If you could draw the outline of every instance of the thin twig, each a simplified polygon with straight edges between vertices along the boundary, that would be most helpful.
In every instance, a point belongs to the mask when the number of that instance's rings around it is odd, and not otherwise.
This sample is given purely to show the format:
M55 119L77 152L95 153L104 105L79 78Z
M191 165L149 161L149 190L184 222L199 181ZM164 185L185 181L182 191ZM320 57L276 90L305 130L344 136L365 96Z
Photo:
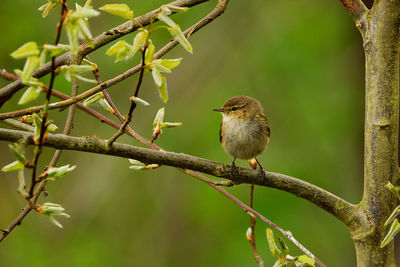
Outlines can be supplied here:
M5 78L3 79L12 81L16 80L20 78L16 75L11 73L4 69L1 69L0 72L0 77Z
M37 183L36 176L38 161L40 156L42 152L42 147L46 131L47 131L47 125L48 109L50 101L52 89L53 89L55 77L56 76L55 71L55 55L51 59L51 75L49 84L48 89L46 94L46 98L43 110L41 126L40 127L40 134L36 144L34 154L32 175L31 182L29 188L28 195L29 193L29 198L32 198L34 188ZM61 30L68 10L66 0L62 0L61 4L62 4L60 19L57 25L55 45L57 46L59 42L61 34Z

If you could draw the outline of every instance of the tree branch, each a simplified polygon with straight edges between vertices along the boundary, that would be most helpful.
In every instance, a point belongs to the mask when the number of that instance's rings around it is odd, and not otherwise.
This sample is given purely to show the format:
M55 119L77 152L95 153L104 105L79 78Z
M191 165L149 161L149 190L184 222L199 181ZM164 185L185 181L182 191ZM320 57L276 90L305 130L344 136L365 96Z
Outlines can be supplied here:
M150 21L158 9L152 11L138 17L133 20L128 21L118 26L104 32L93 39L93 46L91 47L85 43L85 44L80 45L78 54L76 55L70 52L63 54L55 59L55 66L56 68L63 65L69 64L76 61L80 62L85 56L103 46L119 38L135 31L140 27L138 23L139 22L144 26L149 24ZM20 89L24 87L20 79L19 79L0 89L0 107L6 102ZM210 0L178 0L170 3L169 4L180 7L191 7ZM34 73L33 77L39 78L47 74L51 71L51 63L48 63Z
M346 8L350 14L353 20L357 23L357 27L359 27L360 28L359 24L358 24L363 16L368 12L368 9L361 0L340 0L340 1Z
M181 153L177 153L147 149L128 145L115 143L108 149L105 141L94 137L72 137L60 134L48 134L47 138L44 143L44 146L67 150L72 150L111 155L131 159L135 159L147 164L153 163L198 171L220 177L229 179L236 183L240 183L255 184L279 189L288 192L305 199L311 202L335 216L351 228L366 219L362 213L360 213L356 207L337 196L321 188L296 178L282 174L271 172L266 172L264 180L257 171L243 168L238 168L236 173L233 175L229 165L224 164L205 159L192 156ZM28 144L33 144L33 138L34 134L26 132L6 129L0 129L0 140L10 141L14 142L22 138L26 139Z

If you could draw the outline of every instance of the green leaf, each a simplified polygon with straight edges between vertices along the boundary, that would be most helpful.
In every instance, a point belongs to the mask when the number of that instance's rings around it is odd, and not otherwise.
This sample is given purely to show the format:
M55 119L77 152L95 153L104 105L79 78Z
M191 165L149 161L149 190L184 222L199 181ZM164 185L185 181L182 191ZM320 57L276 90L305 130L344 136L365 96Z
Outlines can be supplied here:
M36 56L31 56L29 57L28 57L25 63L24 68L22 72L21 77L22 83L26 83L31 79L33 74L40 64L40 58Z
M47 130L53 132L59 128L55 125L56 124L51 123L47 126Z
M132 50L130 53L131 57L132 56L140 49L145 45L149 34L147 30L143 30L136 34L136 35L134 39L133 44Z
M314 267L315 265L315 261L313 259L306 255L300 255L299 257L298 255L297 262L303 264L300 266L309 267Z
M119 41L108 49L106 52L107 55L111 56L115 55L116 59L115 63L123 59L128 59L130 56L131 51L132 47L124 40L120 40L122 41Z
M154 57L155 47L151 40L149 40L149 44L147 50L146 48L145 59L145 64L148 64L152 62Z
M69 164L59 167L52 167L48 169L47 174L46 180L56 181L54 180L63 176L67 173L72 171L77 167L75 166L71 166Z
M23 152L21 150L19 146L19 144L15 143L13 147L13 145L9 144L9 148L14 155L17 159L19 161L22 163L23 163L27 160L26 159Z
M109 13L129 20L133 20L133 12L129 7L127 4L106 4L99 8L99 9Z
M27 57L35 56L39 55L40 51L39 50L36 42L29 42L27 43L26 43L10 54L14 59L29 58Z
M384 225L386 228L397 216L398 215L400 214L400 205L396 207L386 221Z
M1 171L6 172L13 171L22 170L24 169L24 165L19 161L18 160L13 162L12 162L9 164L8 164L1 169Z
M163 83L163 79L160 71L156 68L152 69L152 76L154 81L157 86L157 87L161 87L162 83Z
M101 100L103 99L104 95L102 92L98 92L100 93L97 93L84 100L83 105L88 106L90 106L97 103Z
M268 243L271 254L275 257L279 257L279 255L281 252L277 247L277 246L274 239L274 234L272 230L268 228L266 230Z
M183 7L175 6L171 4L168 4L167 6L170 11L175 12L186 12L186 11L190 9L187 7Z
M49 2L39 7L38 11L43 11L42 16L43 18L47 16L57 5L58 4L60 4L60 1L58 0L46 0Z
M132 96L134 97L131 97L132 101L133 101L144 106L146 106L150 105L148 102L140 98L136 97Z
M193 54L193 50L191 45L190 43L185 36L179 26L180 25L176 25L173 27L168 28L168 30L173 37L190 53Z
M57 56L64 52L69 50L69 47L66 45L60 45L60 44L56 46L55 45L45 44L44 46L44 50L49 53L53 58L53 56Z
M67 34L69 41L72 53L76 55L78 53L79 41L79 34L80 28L79 30L79 25L73 24L66 24L66 28Z
M400 231L400 223L399 223L397 218L396 218L391 225L391 226L387 234L382 242L380 247L382 248L388 245Z
M154 129L157 125L161 125L163 123L165 111L165 110L164 106L163 108L160 108L157 113L153 122L153 125Z
M175 68L181 63L182 59L183 58L179 58L177 59L161 59L161 60L160 64L164 67L170 70L174 69Z
M161 21L162 21L166 24L171 27L174 27L176 24L168 15L162 12L160 12L157 16L157 18Z
M400 200L400 187L395 186L390 182L389 181L387 185L386 183L386 187Z
M21 97L19 101L18 102L19 105L23 105L32 101L36 99L40 94L41 90L40 88L36 88L31 86L31 87L28 88Z
M160 96L160 97L164 103L167 103L168 99L168 95L167 86L166 77L163 75L161 75L161 80L162 78L161 84L158 88Z

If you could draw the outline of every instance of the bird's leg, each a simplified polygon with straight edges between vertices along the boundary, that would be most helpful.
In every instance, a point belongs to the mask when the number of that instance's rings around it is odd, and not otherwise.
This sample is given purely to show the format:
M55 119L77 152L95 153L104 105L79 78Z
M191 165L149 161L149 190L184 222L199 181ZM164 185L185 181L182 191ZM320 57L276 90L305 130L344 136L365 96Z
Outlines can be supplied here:
M255 159L258 164L260 168L259 170L259 174L264 182L266 180L265 173L265 172L262 166L256 157Z
M235 156L230 166L231 170L231 175L233 176L235 175L237 171L235 163L236 158Z

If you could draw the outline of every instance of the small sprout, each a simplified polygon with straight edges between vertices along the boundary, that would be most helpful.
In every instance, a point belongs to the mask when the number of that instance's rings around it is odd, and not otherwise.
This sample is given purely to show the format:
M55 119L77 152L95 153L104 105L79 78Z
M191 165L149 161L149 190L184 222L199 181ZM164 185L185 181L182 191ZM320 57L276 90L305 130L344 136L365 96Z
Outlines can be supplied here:
M251 218L256 219L255 215L249 211L246 211L246 215L247 213Z
M164 122L163 119L164 121L165 108L160 108L157 113L153 122L153 132L151 142L154 142L162 132L162 128L169 128L178 127L182 125L183 124L179 122L177 123Z
M170 123L172 122L163 122L161 125L162 128L173 128L182 126L182 123L180 122Z
M35 87L29 86L31 87L28 87L18 102L18 105L23 105L32 101L36 99L40 95L41 89L40 87Z
M9 143L9 148L14 155L17 159L19 162L24 163L26 160L24 153L21 150L19 144L15 143L14 146L10 144Z
M62 228L64 227L53 217L56 216L63 216L68 218L71 216L63 212L65 210L61 205L53 203L45 203L40 205L35 205L35 211L36 211L49 217L50 222L56 225L57 227Z
M384 225L386 228L400 213L400 206L397 206L393 211L386 221Z
M185 50L186 50L190 53L193 54L193 50L191 45L190 43L185 36L179 26L180 25L176 25L173 27L169 27L168 30L173 37L183 46Z
M400 187L396 186L395 186L390 182L389 181L387 185L386 183L386 187L400 200Z
M103 100L102 98L99 102L100 106L104 108L107 111L112 114L115 114L115 111L107 101L107 100L103 98Z
M115 63L123 59L128 59L132 50L132 46L128 44L125 40L120 40L122 41L119 41L108 49L106 52L107 55L111 56L115 55L116 59Z
M136 170L149 170L158 168L161 166L158 164L151 164L147 165L137 160L131 159L129 159L130 164L132 164L133 165L128 167L131 169Z
M8 164L1 169L1 171L6 172L12 171L23 170L25 166L21 162L17 160L17 161L12 162Z
M166 24L171 27L173 27L177 24L168 16L172 14L171 10L166 6L162 6L158 15L157 14L157 18L161 21L162 21Z
M78 48L80 44L78 39L85 39L89 46L93 46L92 40L92 36L88 26L88 18L100 15L100 13L92 8L91 1L92 0L88 0L83 7L77 4L76 5L76 10L69 10L66 17L65 22L66 29L70 44L70 48L72 52L76 55L78 52Z
M266 229L268 243L271 253L274 257L279 257L279 255L281 252L278 248L275 242L274 237L273 231L271 229L267 228L267 231Z
M90 106L97 103L103 99L104 98L104 94L102 92L98 92L100 93L97 93L84 100L83 105L88 106Z
M299 266L310 267L314 267L315 265L315 261L313 259L306 255L300 255L299 257L298 255L296 262L302 264Z
M30 57L39 55L40 51L39 50L36 42L31 41L31 42L26 43L10 54L14 59L28 58Z
M185 12L189 10L189 8L187 7L183 7L175 6L171 4L168 4L167 6L170 11L175 12Z
M44 46L44 50L45 52L50 54L51 57L57 56L64 52L69 50L69 46L67 45L58 44L57 46L48 44L45 44Z
M65 65L60 67L61 72L63 73L67 81L68 79L71 83L72 79L77 79L85 82L92 83L97 83L97 81L93 79L89 79L82 76L80 74L95 70L95 67L92 65Z
M285 242L284 241L284 240L278 237L277 239L281 247L284 254L285 255L287 255L289 253L289 249Z
M162 85L162 77L163 77L160 71L158 70L160 69L155 68L153 69L152 70L152 76L154 81L158 88L159 87Z
M155 126L160 125L164 122L163 121L165 113L165 108L163 107L164 108L160 108L157 113L153 122L153 127L157 127Z
M130 56L133 56L134 54L145 46L149 35L149 33L147 30L143 29L143 30L136 34L136 35L133 41L133 45L132 49L130 53Z
M31 79L33 74L40 64L40 58L36 56L32 56L28 57L25 63L24 68L22 72L20 78L21 76L22 83L26 83Z
M51 123L49 125L48 123L47 130L53 132L57 130L58 128L55 124Z
M395 219L394 219L388 232L384 239L381 243L380 247L382 248L388 245L400 231L400 223L399 223L397 218Z
M76 168L76 166L71 166L69 164L59 167L52 167L47 170L46 180L54 181L58 178L59 178L63 176L67 173L70 172Z
M155 47L151 40L149 40L148 48L146 49L145 58L145 64L148 64L152 62L153 60L155 49Z
M246 237L249 242L252 242L252 231L251 227L249 227L246 232Z
M131 10L127 4L106 4L99 8L99 9L114 15L130 20L132 20L134 19L133 15L133 11Z
M181 63L182 59L183 58L180 58L176 59L161 59L160 64L162 66L170 70L171 70L177 67Z
M140 105L146 106L150 105L148 102L140 98L133 96L130 98L130 101L133 101L137 103L138 104L142 104Z
M58 0L47 0L48 3L45 4L38 8L40 9L37 10L42 11L43 11L42 16L43 18L47 16L57 5L58 4L60 4L60 1Z

